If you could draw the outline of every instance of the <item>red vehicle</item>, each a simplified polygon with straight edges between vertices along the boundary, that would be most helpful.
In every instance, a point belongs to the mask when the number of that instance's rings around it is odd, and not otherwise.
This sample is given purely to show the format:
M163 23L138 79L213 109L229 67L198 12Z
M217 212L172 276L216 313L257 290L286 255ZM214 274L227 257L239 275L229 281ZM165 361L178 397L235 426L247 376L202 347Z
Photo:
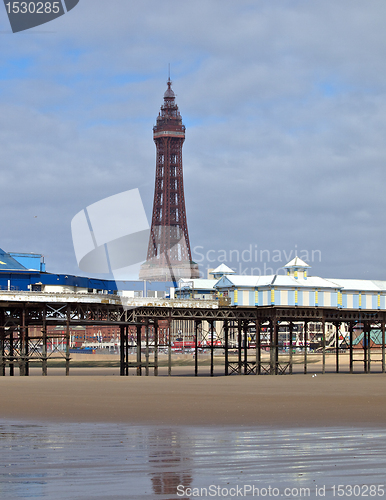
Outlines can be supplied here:
M174 349L181 350L185 348L186 349L194 349L195 347L195 343L194 341L190 341L186 340L188 341L175 341L171 343L172 349ZM198 347L201 347L201 342L198 342Z
M195 342L190 340L188 341L176 341L172 342L171 347L176 350L191 349L195 349ZM211 340L209 339L203 342L199 341L198 346L199 348L211 346ZM221 346L221 341L219 340L214 339L213 342L213 346Z

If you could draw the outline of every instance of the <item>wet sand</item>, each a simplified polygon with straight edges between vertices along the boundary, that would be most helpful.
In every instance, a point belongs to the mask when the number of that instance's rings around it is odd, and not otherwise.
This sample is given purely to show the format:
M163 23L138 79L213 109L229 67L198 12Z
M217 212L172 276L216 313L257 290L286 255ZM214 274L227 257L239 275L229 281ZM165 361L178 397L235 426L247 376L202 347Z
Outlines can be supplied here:
M5 500L20 500L30 498L65 500L137 500L174 499L181 498L181 488L186 491L214 488L221 492L215 497L224 499L235 498L235 490L243 492L236 497L280 496L293 499L322 497L330 499L338 497L334 489L339 485L346 495L356 497L383 496L384 472L386 468L386 431L377 429L325 428L274 429L270 428L229 426L208 427L170 426L138 426L126 424L82 423L33 423L0 421L0 497ZM211 495L195 493L193 497L206 498ZM258 489L262 494L251 494L252 487ZM269 488L277 490L270 495L266 493ZM193 498L192 492L182 498Z
M101 369L73 369L70 377L58 376L0 377L0 419L6 419L63 422L105 422L150 425L210 425L303 427L360 426L384 427L386 411L386 376L381 374L342 374L274 376L189 377L185 368L174 368L172 377L135 377L117 377L117 368ZM51 376L55 370L62 375L64 369L52 369Z

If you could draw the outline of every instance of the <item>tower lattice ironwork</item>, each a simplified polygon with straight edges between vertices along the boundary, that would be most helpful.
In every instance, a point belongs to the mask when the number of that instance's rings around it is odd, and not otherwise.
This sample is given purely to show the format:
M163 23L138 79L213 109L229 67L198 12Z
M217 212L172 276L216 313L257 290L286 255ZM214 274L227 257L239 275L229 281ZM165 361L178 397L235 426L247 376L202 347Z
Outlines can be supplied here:
M169 77L167 84L168 88L164 94L164 102L157 118L156 124L153 128L153 136L156 147L156 175L151 229L147 257L147 261L141 266L140 279L164 281L175 281L181 278L199 278L199 272L198 265L192 261L186 214L183 182L182 149L185 138L185 128L175 100L175 95L171 87L172 83Z

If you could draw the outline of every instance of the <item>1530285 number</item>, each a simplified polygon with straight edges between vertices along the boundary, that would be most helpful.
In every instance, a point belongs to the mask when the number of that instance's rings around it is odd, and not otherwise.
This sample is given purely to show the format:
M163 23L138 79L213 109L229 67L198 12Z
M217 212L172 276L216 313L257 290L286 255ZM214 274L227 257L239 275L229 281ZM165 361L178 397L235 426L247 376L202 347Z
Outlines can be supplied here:
M369 497L384 496L385 492L383 483L382 485L332 485L333 496L343 497Z
M6 3L6 7L9 14L13 13L14 14L52 14L50 13L57 14L60 12L60 1L47 2L32 2L16 1Z

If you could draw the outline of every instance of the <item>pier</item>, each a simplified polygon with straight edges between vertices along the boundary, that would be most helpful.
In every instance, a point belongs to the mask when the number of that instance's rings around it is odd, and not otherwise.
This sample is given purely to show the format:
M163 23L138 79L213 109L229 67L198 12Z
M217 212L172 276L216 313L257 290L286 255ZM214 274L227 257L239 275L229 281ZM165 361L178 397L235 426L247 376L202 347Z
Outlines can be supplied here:
M71 363L70 332L72 327L94 325L120 327L119 352L120 375L157 376L159 369L159 352L167 356L168 375L173 375L173 353L177 351L176 344L185 352L185 341L194 362L194 375L280 375L297 373L330 372L362 373L385 372L385 333L386 311L372 310L289 306L248 307L230 306L220 300L127 299L123 303L121 297L101 294L51 294L35 292L2 292L0 298L0 376L14 375L17 368L20 376L28 376L31 362L40 364L43 376L49 375L48 365L50 360L63 360L65 364L64 374L69 376ZM191 325L181 344L180 333L172 326L176 321ZM62 326L61 332L51 333L48 326ZM204 355L208 363L200 367L200 360Z

